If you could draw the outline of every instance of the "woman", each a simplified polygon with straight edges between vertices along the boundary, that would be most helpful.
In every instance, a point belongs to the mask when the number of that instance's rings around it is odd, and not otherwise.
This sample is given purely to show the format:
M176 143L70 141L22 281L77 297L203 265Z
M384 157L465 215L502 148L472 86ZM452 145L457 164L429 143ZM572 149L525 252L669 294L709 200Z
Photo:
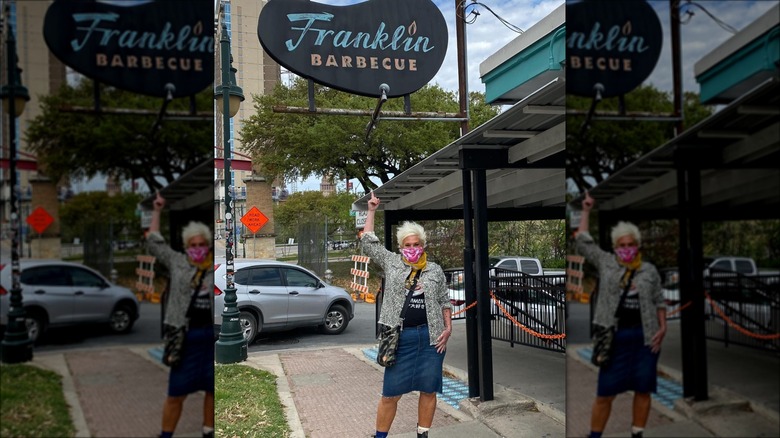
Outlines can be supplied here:
M595 202L587 192L582 203L582 215L576 238L576 245L579 252L598 269L600 280L593 323L605 327L614 326L617 314L617 324L610 361L601 367L599 372L597 396L592 409L590 438L600 438L609 418L612 402L617 394L630 390L634 390L633 407L632 438L641 438L649 415L651 400L651 393L656 391L657 363L662 341L666 331L666 309L660 285L660 276L653 265L643 260L640 252L641 236L637 226L627 222L619 222L611 231L614 254L600 249L588 232L590 212ZM621 304L621 298L628 283L628 288Z
M147 240L149 252L168 268L170 275L170 289L164 319L165 324L175 327L187 327L181 362L170 369L168 392L163 409L161 438L171 438L181 414L184 401L188 395L201 390L205 391L203 429L203 438L213 437L214 425L214 346L212 289L214 285L211 231L204 223L191 222L181 231L186 254L179 253L171 249L160 234L160 214L166 200L158 194L153 204L152 217Z
M365 253L381 266L385 274L385 291L378 323L393 327L401 322L402 328L395 365L385 368L382 396L378 404L375 437L383 438L387 436L395 416L398 402L403 394L419 390L417 438L427 437L435 413L437 398L436 393L442 391L442 368L447 342L452 333L451 322L452 307L449 298L444 275L440 266L428 260L425 252L426 234L421 226L412 222L406 222L399 227L396 234L401 254L388 251L380 243L374 232L374 215L381 201L372 194L368 204L368 213L361 240L362 247ZM403 322L400 315L406 296L416 277L416 285Z

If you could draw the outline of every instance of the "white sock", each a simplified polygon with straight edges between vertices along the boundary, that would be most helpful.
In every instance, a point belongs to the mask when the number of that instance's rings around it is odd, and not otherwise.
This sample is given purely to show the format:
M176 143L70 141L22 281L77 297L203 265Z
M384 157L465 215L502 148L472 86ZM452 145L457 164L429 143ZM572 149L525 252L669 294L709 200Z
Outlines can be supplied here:
M203 434L206 434L214 431L214 429L213 427L203 426L202 429Z
M418 434L422 434L428 431L429 431L430 428L429 428L418 426L417 428L417 432Z
M632 434L635 434L642 433L644 429L643 427L632 426L631 430Z

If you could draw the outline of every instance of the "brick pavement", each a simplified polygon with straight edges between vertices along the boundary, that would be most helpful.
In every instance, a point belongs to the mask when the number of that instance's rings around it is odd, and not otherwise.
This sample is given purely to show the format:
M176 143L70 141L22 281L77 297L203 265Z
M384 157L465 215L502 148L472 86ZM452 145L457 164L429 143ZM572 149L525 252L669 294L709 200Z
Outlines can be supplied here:
M376 407L381 393L383 373L343 349L327 349L314 351L286 351L279 354L306 436L311 438L340 437L369 437L375 430ZM410 432L416 430L417 410L417 395L407 394L400 400L396 417L391 430L394 435ZM433 424L434 428L457 424L458 420L444 412L441 408L437 408Z
M157 436L160 432L162 408L167 391L168 371L160 365L154 363L149 359L141 356L145 351L137 353L127 348L114 348L97 350L70 352L64 354L88 427L93 437L148 437ZM176 436L199 436L202 424L203 393L195 393L186 399L182 415L176 430Z
M566 437L587 437L590 431L590 421L592 404L595 398L598 374L595 370L571 356L577 353L572 351L567 354L567 373L566 390L567 394L566 417ZM629 392L620 395L613 401L611 414L603 435L613 435L630 436L633 393ZM662 426L671 423L672 419L660 412L654 407L659 403L654 400L648 421L647 428Z

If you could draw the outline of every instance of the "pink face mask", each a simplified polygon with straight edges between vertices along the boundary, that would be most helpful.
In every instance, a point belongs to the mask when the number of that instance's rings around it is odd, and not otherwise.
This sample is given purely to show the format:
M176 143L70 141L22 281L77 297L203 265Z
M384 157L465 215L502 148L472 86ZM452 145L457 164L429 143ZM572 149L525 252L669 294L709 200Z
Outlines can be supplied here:
M629 263L634 260L638 253L638 247L634 246L630 246L624 247L615 248L614 251L617 256L621 261L625 263Z
M424 251L424 248L420 246L416 247L405 247L401 249L403 255L405 259L411 263L416 263Z
M185 250L189 258L195 263L202 263L205 259L209 252L209 248L206 246L200 246L196 247L190 247Z

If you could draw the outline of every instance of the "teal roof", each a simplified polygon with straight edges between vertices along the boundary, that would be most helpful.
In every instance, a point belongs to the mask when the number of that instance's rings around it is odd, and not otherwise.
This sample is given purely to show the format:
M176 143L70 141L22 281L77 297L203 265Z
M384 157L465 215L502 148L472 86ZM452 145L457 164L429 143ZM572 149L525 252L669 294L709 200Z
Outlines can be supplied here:
M562 63L565 59L565 25L561 25L523 50L508 59L499 66L483 76L482 80L486 88L486 102L491 103L500 103L507 93L519 87L527 89L525 95L529 94L554 78L562 74Z

